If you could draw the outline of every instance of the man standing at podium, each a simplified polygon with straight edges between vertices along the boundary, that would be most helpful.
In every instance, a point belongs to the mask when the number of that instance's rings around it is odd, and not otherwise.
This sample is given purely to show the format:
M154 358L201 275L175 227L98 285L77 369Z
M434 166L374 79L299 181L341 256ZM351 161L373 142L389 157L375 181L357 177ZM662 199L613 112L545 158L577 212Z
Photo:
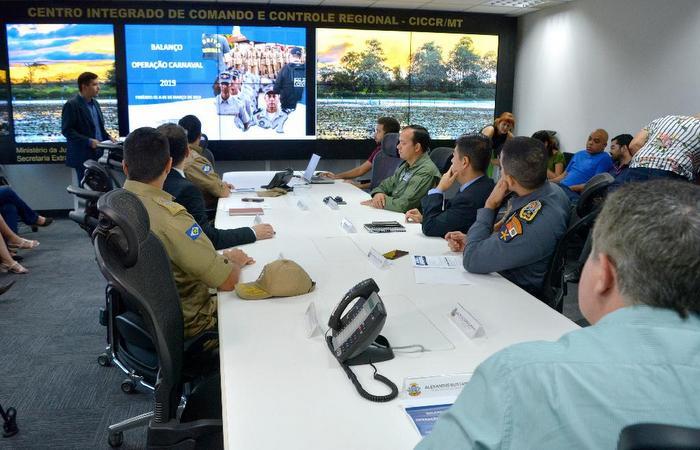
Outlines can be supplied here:
M96 99L100 89L98 76L90 72L84 72L78 78L79 93L65 103L62 110L62 133L67 141L66 165L75 169L78 183L82 180L85 169L83 165L86 160L95 160L99 157L97 146L101 141L108 139L114 140L105 129L103 115L99 104Z

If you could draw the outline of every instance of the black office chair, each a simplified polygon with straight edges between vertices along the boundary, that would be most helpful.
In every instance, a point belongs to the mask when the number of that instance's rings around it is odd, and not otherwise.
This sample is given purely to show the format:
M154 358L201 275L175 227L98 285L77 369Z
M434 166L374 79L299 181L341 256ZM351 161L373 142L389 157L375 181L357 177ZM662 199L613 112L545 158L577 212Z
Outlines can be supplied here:
M76 209L69 212L69 218L75 222L91 236L94 230L97 226L98 218L97 202L100 196L113 189L113 183L108 171L94 160L89 160L84 163L85 171L83 179L79 181L79 186L68 185L67 192L78 198L78 205Z
M116 189L102 196L98 203L100 218L94 237L96 257L101 272L122 298L142 319L147 334L151 336L158 363L158 369L154 395L154 411L137 416L109 427L109 444L115 448L122 444L124 430L148 424L147 444L149 449L164 448L193 449L223 448L219 373L189 379L184 370L185 356L184 326L179 297L171 270L168 256L160 241L150 230L149 217L144 207L136 196L122 189ZM200 346L217 333L204 333L195 339Z
M613 183L615 179L608 173L600 173L591 178L585 185L578 202L572 210L568 226L572 226L582 218L588 216L592 212L601 209ZM567 269L565 273L565 281L574 283L578 282L583 265L590 251L591 245L591 223L588 228L581 226L574 235L569 238L567 245L568 260L572 262Z
M600 211L600 207L582 218L576 220L573 224L569 226L564 234L558 241L548 269L539 299L557 311L562 313L563 309L564 297L568 294L567 282L564 275L569 257L569 250L572 240L577 239L580 234L586 232L591 228Z
M112 182L115 187L121 187L122 185L121 180L125 179L122 165L123 159L123 143L119 142L119 143L112 144L105 148L103 155L98 159L98 163L105 168Z
M610 174L606 172L597 174L594 176L586 183L576 206L576 216L580 218L585 216L595 209L599 208L602 204L608 193L609 187L614 183L614 177Z
M392 175L396 169L403 161L398 155L397 148L399 137L399 133L387 133L383 138L381 144L381 151L376 155L372 165L372 175L369 190L376 188L382 181Z
M453 152L453 148L443 147L438 147L431 150L429 156L440 172L442 174L446 173L449 170L452 163Z
M696 450L700 449L700 428L694 428L671 425L646 423L629 425L623 428L620 434L617 449L620 450Z

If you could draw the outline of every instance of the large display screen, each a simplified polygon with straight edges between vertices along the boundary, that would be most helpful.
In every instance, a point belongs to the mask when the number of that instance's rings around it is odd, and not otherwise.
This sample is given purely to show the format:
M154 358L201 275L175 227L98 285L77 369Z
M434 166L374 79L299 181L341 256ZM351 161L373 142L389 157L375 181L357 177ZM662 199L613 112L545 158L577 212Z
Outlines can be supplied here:
M15 143L65 142L61 132L61 113L64 102L78 92L77 79L82 72L90 71L98 75L101 82L101 90L98 98L104 117L106 130L113 136L119 136L115 74L115 49L112 25L88 24L8 24L6 28L12 103L12 109Z
M202 121L202 131L211 140L306 138L307 133L306 116L306 32L304 28L239 26L165 25L125 25L125 33L129 122L129 130L145 126L157 126L162 123L173 122L188 114L196 115Z
M4 141L10 132L9 111L9 95L7 83L7 70L0 70L0 142Z
M317 68L316 132L319 139L365 139L371 132L379 116L394 116L402 125L417 124L427 127L433 139L454 139L463 133L477 131L493 121L495 102L498 35L488 35L339 29L316 29Z

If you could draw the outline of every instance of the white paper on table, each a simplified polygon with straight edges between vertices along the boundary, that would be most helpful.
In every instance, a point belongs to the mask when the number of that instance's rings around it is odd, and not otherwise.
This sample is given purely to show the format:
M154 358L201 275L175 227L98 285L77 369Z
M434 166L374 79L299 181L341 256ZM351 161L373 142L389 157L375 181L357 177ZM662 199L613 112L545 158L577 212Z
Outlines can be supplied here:
M243 202L240 198L234 197L230 197L228 198L222 198L218 201L217 209L224 211L228 211L228 209L233 208L260 208L266 210L271 208L270 203L264 201L262 202Z
M413 266L419 268L459 268L462 264L462 257L459 255L441 255L435 256L413 255Z
M466 285L475 284L475 280L473 276L467 272L462 268L449 269L437 268L414 268L414 275L417 284L437 284L460 285Z
M227 172L222 176L223 181L234 185L236 190L241 189L241 191L252 189L261 189L261 185L266 185L272 179L272 174L264 172L254 172L250 173L244 172Z

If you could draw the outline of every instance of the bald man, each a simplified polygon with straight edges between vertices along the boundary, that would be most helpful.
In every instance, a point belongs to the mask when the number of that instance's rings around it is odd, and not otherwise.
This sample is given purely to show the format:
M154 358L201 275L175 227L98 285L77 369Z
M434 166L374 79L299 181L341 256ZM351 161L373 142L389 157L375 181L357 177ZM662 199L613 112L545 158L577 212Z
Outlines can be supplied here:
M608 137L608 133L603 129L596 129L588 136L585 151L576 152L563 174L553 180L558 182L572 202L577 202L580 194L583 190L586 182L592 178L596 174L609 171L613 166L612 160L609 154L604 152L607 145Z

